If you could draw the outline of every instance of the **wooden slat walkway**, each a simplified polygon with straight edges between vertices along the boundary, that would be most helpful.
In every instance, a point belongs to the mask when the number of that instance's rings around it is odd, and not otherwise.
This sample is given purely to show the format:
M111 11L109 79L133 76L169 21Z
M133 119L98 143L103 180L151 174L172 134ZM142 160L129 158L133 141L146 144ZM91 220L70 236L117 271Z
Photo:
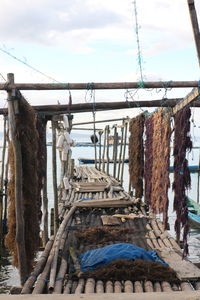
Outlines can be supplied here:
M46 253L41 255L42 265L39 261L32 274L27 281L21 293L29 293L38 294L45 293L66 294L111 293L122 294L131 293L149 293L154 292L158 293L163 292L174 293L178 291L192 291L200 289L200 270L190 262L182 259L182 252L179 246L174 239L167 231L164 231L161 221L154 217L149 215L144 203L136 199L131 198L123 189L116 180L99 171L94 168L85 166L75 168L72 187L70 191L62 191L62 199L60 205L60 217L62 221L54 242L51 242L52 246ZM74 272L74 267L76 263L69 254L70 248L74 249L77 255L88 250L99 248L109 244L121 243L122 242L131 243L141 247L147 250L156 250L162 258L166 261L175 269L180 280L174 284L167 281L123 281L102 281L91 278L87 279L78 279L68 275ZM104 239L98 235L91 239L80 240L77 235L82 230L94 229L105 228L102 222L115 225L109 225L111 235L116 230L124 230L125 234L120 234L114 238L110 235L111 238ZM97 206L88 205L93 202ZM116 204L123 203L122 206Z

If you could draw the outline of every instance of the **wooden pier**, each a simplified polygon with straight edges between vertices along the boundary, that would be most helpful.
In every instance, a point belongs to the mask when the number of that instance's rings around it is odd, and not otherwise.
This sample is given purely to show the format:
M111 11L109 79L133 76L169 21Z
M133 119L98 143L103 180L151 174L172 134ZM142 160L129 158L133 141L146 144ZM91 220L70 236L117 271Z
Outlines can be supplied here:
M138 199L131 198L123 189L115 179L92 167L84 166L74 168L73 180L71 183L72 188L67 194L66 198L62 198L59 209L61 223L55 238L51 238L47 244L28 280L26 282L21 292L23 294L40 294L45 293L52 294L77 294L73 297L79 297L79 294L97 294L97 300L103 294L117 293L120 300L119 292L125 294L128 300L131 292L131 299L138 299L139 293L160 293L164 292L178 294L177 292L200 290L200 270L190 262L182 259L182 253L181 249L172 236L166 231L164 231L161 221L149 213L145 204ZM133 280L100 280L93 278L87 278L72 276L73 270L77 268L76 256L89 250L117 243L130 243L148 250L155 250L159 255L170 267L176 271L178 278L178 282L171 282L167 280L160 281L135 279ZM70 253L71 249L76 252L75 259Z

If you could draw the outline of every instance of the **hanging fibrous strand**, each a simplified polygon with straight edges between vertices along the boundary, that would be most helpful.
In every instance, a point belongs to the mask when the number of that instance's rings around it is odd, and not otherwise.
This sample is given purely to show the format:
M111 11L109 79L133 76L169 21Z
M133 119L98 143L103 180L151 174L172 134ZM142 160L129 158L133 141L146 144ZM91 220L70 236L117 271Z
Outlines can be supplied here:
M170 115L171 114L162 108L154 113L153 118L153 124L151 124L150 131L153 127L153 133L154 134L150 133L150 139L152 139L152 147L150 142L147 141L148 147L150 147L149 152L149 156L147 160L145 166L145 170L152 167L152 173L150 170L148 171L151 175L150 194L149 202L154 213L163 213L163 223L166 229L168 225L168 207L169 203L168 194L168 190L170 186L169 174L170 160L170 140L171 134ZM148 163L150 164L148 167Z
M144 151L143 138L144 128L145 114L143 113L132 119L131 120L129 124L130 137L129 138L129 167L130 181L132 186L135 190L135 197L138 198L142 198L143 194L143 187L144 165Z
M150 207L151 203L152 183L152 178L153 158L153 115L151 115L151 116L145 119L145 133L146 137L145 142L145 154L144 171L145 197L145 201Z
M24 218L24 234L26 255L27 259L24 262L27 266L28 271L30 272L34 258L39 246L39 238L41 215L41 192L43 176L42 157L43 154L41 150L39 136L36 126L36 116L35 112L25 99L21 97L18 102L18 106L19 112L16 116L16 135L20 142L21 147L22 165L22 195L23 209L22 213ZM6 237L6 245L10 251L13 257L13 265L17 267L19 266L16 243L16 225L15 202L15 164L16 164L14 155L12 142L10 142L9 149L9 174L10 172L8 187L9 200L8 219L8 233Z
M188 254L188 250L187 237L189 231L188 214L188 209L186 201L186 189L190 188L191 184L190 171L189 173L188 162L186 155L187 151L191 151L192 147L192 143L190 135L190 121L191 111L189 107L186 107L181 110L175 114L174 121L174 180L173 184L174 196L174 209L176 213L175 229L178 241L180 241L181 228L183 228L183 233L184 253L183 251L184 256Z

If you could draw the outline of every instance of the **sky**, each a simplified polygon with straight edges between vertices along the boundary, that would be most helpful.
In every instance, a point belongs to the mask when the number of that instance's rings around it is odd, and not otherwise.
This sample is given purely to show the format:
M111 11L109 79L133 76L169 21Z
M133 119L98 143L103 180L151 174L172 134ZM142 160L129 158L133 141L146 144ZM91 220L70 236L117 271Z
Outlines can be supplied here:
M1 0L0 19L0 81L4 82L8 73L15 73L15 83L55 82L52 78L59 82L96 82L141 81L141 75L139 71L138 54L136 34L136 15L138 22L139 36L142 64L143 79L148 81L173 80L199 80L199 67L187 3L187 0L136 0L137 14L136 14L133 0ZM22 91L24 95L32 105L55 104L59 101L62 105L68 102L68 91ZM157 99L179 97L183 97L191 90L187 89L157 90L141 90L132 92L133 96L131 100ZM95 101L125 101L125 91L95 91ZM129 115L133 116L141 110L128 110L100 112L96 113L96 119L110 118L118 116L123 117ZM86 91L72 91L72 97L73 103L82 103L93 101ZM87 120L92 118L92 114L81 114L75 116L75 120ZM0 92L1 107L6 107L6 92ZM200 1L196 0L195 3L198 16L200 19ZM27 63L48 76L44 76L25 65ZM8 55L4 51L8 52L24 62L25 64Z

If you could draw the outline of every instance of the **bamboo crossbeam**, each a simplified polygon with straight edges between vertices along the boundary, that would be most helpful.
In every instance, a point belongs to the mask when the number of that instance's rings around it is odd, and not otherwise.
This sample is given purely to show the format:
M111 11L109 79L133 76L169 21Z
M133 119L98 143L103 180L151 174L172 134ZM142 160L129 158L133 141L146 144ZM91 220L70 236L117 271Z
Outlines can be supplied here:
M13 89L24 90L89 90L93 89L97 90L108 89L136 89L141 88L141 82L108 82L76 83L17 83L11 84L7 83L0 83L0 90L9 90ZM147 88L145 89L152 88L185 88L198 87L198 81L147 81L142 83L142 88Z
M117 118L113 119L101 120L96 120L95 123L106 123L116 121L120 121L127 120L128 118L128 117L126 118ZM74 126L78 126L92 124L95 122L93 121L88 122L76 123L72 124L72 128Z
M199 95L199 88L194 88L188 95L187 94L185 98L178 103L173 108L173 114L177 114L176 113L187 105L192 103Z
M143 107L173 107L183 99L184 98L174 98L176 99L156 100L150 100L146 101L146 100L126 102L127 101L119 102L97 102L95 105L95 110L98 111L107 111L112 110L125 109ZM68 105L43 105L41 106L32 106L36 111L37 112L46 115L47 119L51 119L51 116L61 114L68 113ZM91 103L79 103L77 104L72 104L70 108L70 112L73 113L92 112L93 110L93 104ZM192 105L194 107L200 107L200 101L196 100L195 100ZM7 109L3 108L0 108L0 115L8 114L7 113ZM74 123L73 126L75 125Z

